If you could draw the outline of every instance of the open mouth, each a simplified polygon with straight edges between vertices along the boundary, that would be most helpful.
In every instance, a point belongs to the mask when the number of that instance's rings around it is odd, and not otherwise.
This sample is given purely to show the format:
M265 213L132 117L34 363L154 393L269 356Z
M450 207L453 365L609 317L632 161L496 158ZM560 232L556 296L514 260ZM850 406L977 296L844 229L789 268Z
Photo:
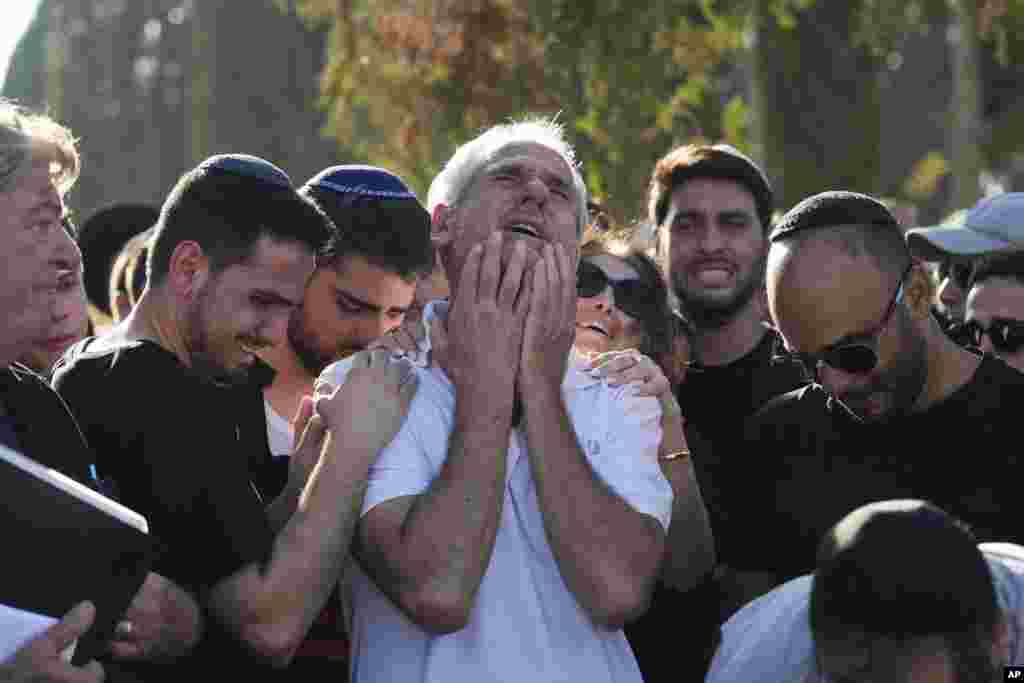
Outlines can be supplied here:
M591 323L583 326L583 330L584 329L596 332L601 334L606 337L610 337L609 332L601 326L595 323Z

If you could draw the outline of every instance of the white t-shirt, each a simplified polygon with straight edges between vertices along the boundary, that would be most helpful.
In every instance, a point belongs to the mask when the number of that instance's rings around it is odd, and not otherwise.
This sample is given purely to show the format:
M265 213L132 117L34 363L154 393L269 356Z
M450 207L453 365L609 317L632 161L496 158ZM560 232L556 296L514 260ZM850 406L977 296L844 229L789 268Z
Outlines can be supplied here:
M455 633L439 636L428 633L407 619L361 571L355 571L350 586L352 613L352 682L390 681L443 683L489 681L523 682L641 683L642 677L623 632L595 626L565 584L547 538L522 434L514 430L510 437L505 498L491 561L483 577L467 627ZM634 396L628 386L614 388L585 374L578 365L570 365L562 390L578 441L597 476L634 509L656 518L667 530L672 506L672 489L659 468L656 455L661 436L660 407L655 398ZM417 353L397 361L413 363L419 384L403 426L372 467L362 514L386 500L424 493L443 466L453 425L455 401L454 388L442 370L429 363L429 334ZM321 377L339 387L347 371L347 360L328 368ZM424 325L447 312L447 302L434 301L424 311Z
M269 402L264 399L269 447L272 457L290 457L293 448L294 432L291 422L277 413Z
M723 625L722 641L704 683L734 683L741 680L747 683L827 683L828 679L817 672L809 620L809 604L812 576L806 575L790 581L745 606ZM1024 547L1006 543L988 543L979 545L990 567L999 605L1008 619L1011 665L1024 665Z

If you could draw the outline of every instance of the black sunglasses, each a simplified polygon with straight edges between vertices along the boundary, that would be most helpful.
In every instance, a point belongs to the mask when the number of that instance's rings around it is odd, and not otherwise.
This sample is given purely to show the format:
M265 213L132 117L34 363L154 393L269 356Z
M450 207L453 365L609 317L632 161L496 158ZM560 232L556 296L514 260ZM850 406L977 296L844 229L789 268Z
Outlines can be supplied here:
M589 298L597 296L610 286L613 292L616 307L634 318L643 318L651 312L655 304L655 292L653 287L636 278L617 280L609 278L601 268L590 262L581 259L577 269L577 296L583 298Z
M904 293L904 281L910 270L909 265L902 274L896 291L882 319L874 329L864 334L865 340L834 345L818 353L808 353L783 351L782 356L801 364L809 378L818 381L818 370L821 365L827 365L832 368L851 374L867 374L877 367L879 360L877 346L879 337L888 324L898 304L902 301Z
M970 320L964 323L965 332L973 345L980 347L983 337L988 336L992 343L993 348L1000 352L1014 353L1024 347L1024 321L1004 318L992 318L987 328L975 320Z

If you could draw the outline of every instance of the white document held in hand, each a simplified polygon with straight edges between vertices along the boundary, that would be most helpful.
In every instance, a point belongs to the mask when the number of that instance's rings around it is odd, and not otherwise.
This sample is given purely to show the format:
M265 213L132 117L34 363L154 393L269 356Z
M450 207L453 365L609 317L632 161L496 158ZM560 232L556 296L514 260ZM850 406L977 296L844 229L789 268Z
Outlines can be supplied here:
M46 467L0 444L0 459L99 509L144 533L148 533L148 525L144 517L51 468ZM58 620L53 617L26 611L0 603L0 663L6 662L27 642L40 635ZM66 661L71 659L75 644L74 643L61 654Z

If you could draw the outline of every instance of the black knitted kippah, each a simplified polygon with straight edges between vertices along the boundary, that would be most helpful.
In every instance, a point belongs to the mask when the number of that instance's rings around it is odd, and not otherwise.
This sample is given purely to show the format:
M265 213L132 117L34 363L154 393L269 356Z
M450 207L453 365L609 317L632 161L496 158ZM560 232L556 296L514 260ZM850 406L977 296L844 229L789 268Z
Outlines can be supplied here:
M898 222L889 210L879 201L867 195L846 191L828 191L804 199L789 211L778 221L769 238L773 243L799 231L842 225L875 225L900 230Z

